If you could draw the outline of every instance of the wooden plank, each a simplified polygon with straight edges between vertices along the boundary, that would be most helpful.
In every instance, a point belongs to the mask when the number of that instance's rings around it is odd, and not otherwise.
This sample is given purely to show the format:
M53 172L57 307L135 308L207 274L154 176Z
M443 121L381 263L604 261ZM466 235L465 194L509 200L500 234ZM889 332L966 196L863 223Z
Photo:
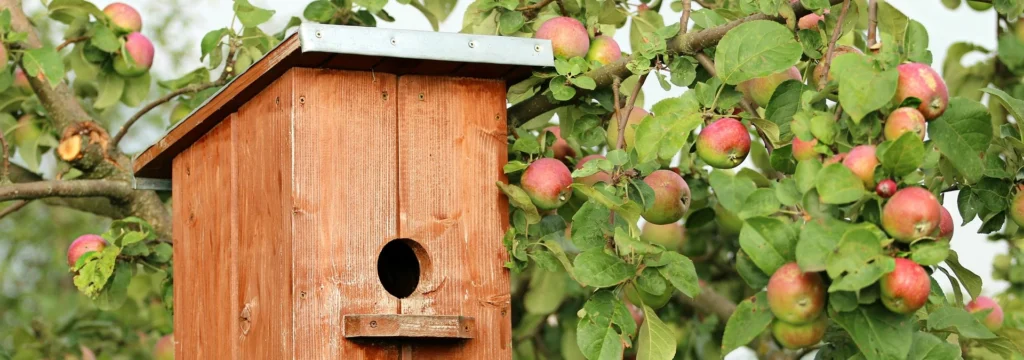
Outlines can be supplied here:
M237 313L233 299L235 276L235 254L237 235L232 224L234 183L234 154L231 144L233 128L230 120L212 129L209 133L179 155L174 161L173 196L175 200L173 211L174 258L175 262L174 303L175 351L178 359L236 359Z
M294 359L398 359L397 347L393 344L371 344L344 339L341 319L343 314L396 314L398 307L397 299L385 292L378 279L376 268L377 255L386 243L397 237L397 150L396 77L390 74L333 70L293 69L297 102L294 112L294 164L292 224L294 246L295 344Z
M487 329L470 341L447 344L416 344L402 351L413 355L415 359L511 359L510 288L508 270L503 266L508 259L501 240L508 223L507 202L494 185L496 181L506 181L502 169L507 157L505 110L505 85L503 81L427 76L401 76L398 84L399 126L399 236L419 242L430 256L433 270L424 276L417 290L409 297L401 300L401 313L420 315L457 315L475 317L478 327Z
M133 168L137 177L170 179L170 165L173 158L236 110L277 78L290 67L292 62L298 62L301 55L298 34L293 34L231 82L219 93L209 100L207 104L196 111L171 130L159 141L145 150L134 159Z
M476 331L475 321L472 317L454 316L408 315L345 315L343 319L344 329L343 333L346 338L429 338L452 339L472 339Z
M238 319L239 336L235 338L239 348L239 356L243 359L284 359L292 357L292 294L291 187L291 118L293 103L292 77L286 73L241 107L234 121L235 128L233 142L236 156L237 188L238 278L236 304L238 311L230 315ZM213 191L220 191L214 184Z

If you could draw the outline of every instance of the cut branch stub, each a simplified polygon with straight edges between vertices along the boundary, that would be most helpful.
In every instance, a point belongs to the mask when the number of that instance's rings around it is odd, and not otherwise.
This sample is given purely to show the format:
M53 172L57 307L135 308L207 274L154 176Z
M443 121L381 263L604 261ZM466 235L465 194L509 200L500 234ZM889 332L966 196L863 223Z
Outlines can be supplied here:
M82 159L85 153L83 143L83 138L88 138L88 145L97 145L102 152L100 154L106 154L108 146L109 136L105 129L93 122L89 121L72 124L66 128L63 134L57 151L60 158L65 161L70 162L76 161Z

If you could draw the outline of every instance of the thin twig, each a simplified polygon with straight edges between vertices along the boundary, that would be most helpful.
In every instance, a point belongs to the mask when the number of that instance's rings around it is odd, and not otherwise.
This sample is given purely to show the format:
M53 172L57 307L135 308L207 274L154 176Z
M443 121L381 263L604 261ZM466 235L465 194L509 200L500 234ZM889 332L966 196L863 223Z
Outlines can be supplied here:
M520 11L535 10L540 9L544 7L553 2L555 1L553 0L543 0L541 2L516 8L516 11Z
M171 92L159 98L143 107L128 120L118 131L111 141L109 148L116 149L119 143L127 133L131 126L149 112L159 106L172 100L178 96L190 93L193 93L205 90L209 88L223 85L228 81L225 79L219 79L218 81L199 84L195 84L184 87Z
M622 109L624 111L619 115L618 126L619 131L616 146L617 149L622 149L624 145L624 137L628 119L635 105L639 93L649 73L649 72L640 76L640 77L635 85L626 107Z
M60 51L64 48L74 43L80 42L86 40L90 38L89 36L78 36L80 37L76 37L68 39L67 39L62 43L56 47L56 51Z
M714 63L705 53L698 53L695 57L705 70L712 76L717 76ZM754 126L755 129L765 146L767 152L770 154L774 151L774 145L763 130L756 126ZM740 107L751 116L756 117L758 116L756 109L746 98L740 100Z
M21 209L26 206L30 202L27 200L19 200L14 203L0 212L0 219L4 218L4 217L13 213Z
M2 147L2 152L3 160L2 168L0 168L0 183L2 183L9 179L10 162L9 161L9 147L8 143L5 138L2 130L0 130L0 147Z
M822 65L823 67L822 76L819 81L818 88L823 88L828 81L829 70L836 44L842 32L842 24L847 14L851 0L844 0L841 12L838 17L837 22L828 45L828 49Z
M125 199L134 191L129 184L121 181L103 180L43 180L34 182L18 183L0 186L0 201L41 199L51 197L95 197L99 196L114 199Z
M688 23L690 18L691 8L691 0L682 0L682 4L683 8L679 23L680 27L679 35L686 34L688 30Z
M877 41L877 35L876 37L877 27L877 0L869 0L869 21L868 26L867 45L869 50L876 45Z

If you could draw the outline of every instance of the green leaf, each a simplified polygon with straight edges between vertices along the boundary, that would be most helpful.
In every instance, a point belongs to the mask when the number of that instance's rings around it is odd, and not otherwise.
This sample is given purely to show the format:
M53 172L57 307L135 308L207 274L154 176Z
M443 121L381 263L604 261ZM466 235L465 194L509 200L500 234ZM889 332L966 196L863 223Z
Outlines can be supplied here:
M918 135L912 132L907 132L891 143L891 144L885 151L880 160L883 168L894 176L900 178L916 170L923 163L925 155L925 150L924 145Z
M566 278L563 272L554 272L536 269L530 278L529 288L524 296L523 304L527 312L535 314L549 314L556 311L565 297L567 287Z
M972 298L977 298L980 294L982 286L982 280L980 277L964 267L959 263L958 256L955 250L950 250L945 262L968 291Z
M775 194L778 200L782 205L789 206L793 206L799 203L801 199L801 194L797 186L797 183L791 178L785 178L780 180L775 187Z
M173 248L168 244L162 242L154 246L152 254L147 259L151 261L160 264L168 263L171 259L173 254Z
M878 15L878 23L879 31L884 32L889 34L898 41L902 42L905 37L909 23L909 18L890 4L886 2L880 2L877 9Z
M932 53L928 50L929 40L927 32L924 26L917 21L911 20L908 26L904 42L908 60L920 63L931 64L932 60Z
M858 228L854 228L846 232L833 252L828 255L826 269L829 276L834 280L829 288L829 292L840 291L857 291L873 284L883 276L895 269L895 260L885 254L880 238L870 231Z
M912 334L914 330L914 324L910 317L894 313L888 310L879 302L868 306L862 306L850 312L830 312L830 316L833 320L850 334L857 346L868 359L905 359L910 351Z
M109 311L117 310L123 305L127 298L128 287L131 282L132 276L132 268L136 265L117 261L109 285L104 288L95 299L97 307L102 310Z
M580 75L572 79L573 84L578 87L582 89L590 90L594 90L596 87L596 83L593 78L586 76Z
M562 101L566 101L572 99L576 95L576 91L573 87L566 85L566 78L563 76L559 76L551 79L549 83L549 89L556 100Z
M387 0L354 0L354 3L358 5L363 7L372 13L377 13L381 11L387 3Z
M91 257L79 268L78 273L74 278L74 285L84 294L92 298L96 298L107 283L113 273L117 256L120 254L120 249L114 246L108 246L102 251L96 253Z
M734 85L746 80L769 75L784 71L798 62L803 52L802 47L795 39L793 32L784 26L772 21L758 20L744 23L728 31L719 43L715 55L715 65L718 77L725 83Z
M324 23L330 21L337 9L331 1L323 0L318 0L309 3L305 8L302 15L308 20L315 22Z
M248 0L234 0L233 10L241 23L244 27L255 27L268 21L276 12L272 10L268 10L256 7L250 4Z
M612 235L612 230L608 220L611 213L609 209L599 203L594 198L585 202L572 218L574 226L571 231L572 241L575 246L583 251L604 246L607 238Z
M779 126L780 140L784 141L788 141L792 133L790 129L791 123L795 114L800 110L800 99L804 91L812 90L811 87L799 81L793 80L787 80L778 86L772 96L765 110L765 118Z
M696 297L701 292L698 281L699 280L693 263L690 259L674 251L666 251L661 254L660 261L668 264L658 268L659 272L677 289L686 295L692 297Z
M89 40L89 44L107 53L114 53L118 51L121 45L119 40L115 34L107 27L97 23L93 28L93 35Z
M991 118L983 105L975 101L958 97L951 99L946 111L939 117L929 122L927 129L929 137L938 149L969 182L977 182L983 174L985 165L984 156L993 136L991 123Z
M125 80L115 73L111 72L103 72L99 78L99 94L95 100L93 106L98 109L104 109L114 105L119 102L123 94L125 87Z
M742 210L747 198L754 193L757 188L753 181L748 178L744 177L735 176L723 170L715 170L710 173L709 182L717 197L720 204L727 210L733 213L737 213Z
M962 308L946 306L937 309L928 314L927 324L928 330L953 330L963 338L974 339L989 339L997 337L987 328L973 315Z
M193 84L208 82L210 77L209 69L205 67L200 67L176 79L158 81L158 85L169 90L177 90L186 86Z
M644 321L640 329L637 341L637 360L651 360L674 359L677 348L675 337L673 331L660 320L656 312L647 305L643 305Z
M865 115L890 103L896 91L899 75L895 68L884 70L878 69L867 56L854 53L848 53L835 58L830 68L830 74L839 81L839 100L845 110L857 124Z
M794 250L797 238L793 228L780 219L764 217L755 217L746 220L741 230L739 237L740 246L750 257L753 262L766 274L772 274L778 268L794 259Z
M657 159L671 159L687 142L691 133L701 122L701 115L698 111L685 115L678 113L659 114L655 116L646 118L636 127L635 146L638 156L638 161L642 163L653 161Z
M528 195L523 189L515 185L507 185L499 181L495 183L501 191L508 197L511 205L517 208L522 209L526 217L528 224L540 223L541 217L535 205L533 204Z
M768 216L773 214L778 211L781 205L774 190L767 188L760 188L746 198L744 205L737 215L742 219L759 216Z
M65 72L64 64L60 55L53 47L47 47L25 50L22 56L22 65L26 73L30 77L35 77L41 74L47 79L51 87L57 86L63 79Z
M200 62L204 59L206 55L210 54L221 41L222 38L226 36L230 33L229 29L225 28L213 30L204 35L202 39L200 44L201 48L201 55ZM321 2L319 1L314 3Z
M801 230L798 243L795 251L798 265L802 270L816 272L825 270L828 263L828 257L839 243L846 231L850 229L850 225L842 221L827 217L813 218L807 222Z
M743 280L753 289L759 289L765 287L769 280L769 276L762 271L743 250L737 252L735 268Z
M453 11L457 3L457 0L424 0L423 2L427 10L436 17L437 21L445 21ZM437 31L436 26L433 30Z
M813 159L809 160L800 161L797 166L794 176L794 178L801 193L806 193L815 187L818 174L822 169L822 163L818 160Z
M952 360L961 359L960 352L960 348L955 344L943 340L927 332L918 331L913 334L913 341L908 356L907 360Z
M746 345L752 341L765 331L771 323L774 317L769 308L766 293L765 291L761 291L754 296L746 299L739 304L728 320L722 341L722 354L729 353L738 348Z
M142 75L126 79L123 92L121 96L121 102L128 106L133 107L140 105L148 97L151 87L151 77L149 72L147 72Z
M948 241L936 241L930 240L928 241L919 241L912 244L911 249L912 253L910 258L915 262L923 266L930 266L937 265L946 259L949 253L950 245Z
M506 36L514 34L522 28L526 20L522 13L517 11L508 11L501 14L499 17L498 23L499 33Z
M587 359L618 360L622 358L623 348L622 338L613 325L619 325L623 332L631 334L636 330L635 324L621 300L615 298L611 291L603 290L595 293L584 305L580 313L581 318L577 326L577 344Z
M1019 121L1017 123L1024 122L1024 101L1013 97L1000 89L992 88L985 88L980 91L991 94L1001 100L999 103L1008 110L1013 117Z
M821 201L826 204L841 204L853 202L859 199L865 194L864 183L845 166L836 162L825 167L816 175L816 187L820 196Z
M614 286L627 280L633 276L636 270L634 266L623 261L619 257L605 253L602 248L595 248L580 253L574 260L573 265L577 279L582 285L600 288Z

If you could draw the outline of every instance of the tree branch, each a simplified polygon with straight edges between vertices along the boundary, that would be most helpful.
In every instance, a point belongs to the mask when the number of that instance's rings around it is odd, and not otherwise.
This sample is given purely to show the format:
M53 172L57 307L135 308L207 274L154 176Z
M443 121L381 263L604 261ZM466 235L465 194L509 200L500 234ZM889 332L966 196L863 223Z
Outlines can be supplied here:
M40 200L44 203L51 206L58 206L116 219L123 218L129 216L129 212L119 206L115 206L108 197L94 197L92 198L48 198ZM30 171L15 164L12 164L11 170L11 180L16 183L32 182L44 180L40 176Z
M126 199L133 190L128 183L118 181L102 180L44 180L40 181L12 184L0 186L0 201L21 200L32 200L53 197L93 197L100 196L115 199Z
M877 41L877 35L876 37L877 27L877 0L869 0L869 21L868 25L867 46L869 50L876 45Z
M2 147L2 167L0 167L0 184L2 184L8 180L9 180L10 166L9 155L9 145L2 131L0 131L0 147Z
M844 0L841 12L837 20L836 26L833 30L828 46L827 52L824 59L822 75L817 88L823 88L828 81L829 70L836 45L836 43L842 33L842 24L847 14L850 4L850 0Z
M65 48L66 47L74 43L80 42L86 40L90 38L89 36L78 36L80 37L76 37L68 39L67 39L62 43L55 48L58 52Z
M691 0L682 0L682 4L683 8L679 23L680 27L680 35L686 34L688 30L688 26L691 10Z
M629 99L628 103L621 113L618 116L618 137L616 145L616 149L622 149L624 145L625 130L628 123L628 119L634 107L638 97L638 95L649 74L649 72L640 76L640 77L634 87Z
M715 46L728 31L744 23L757 20L767 20L785 23L786 19L780 16L770 16L762 14L755 14L729 23L695 32L678 35L667 41L668 52L672 53L694 55L705 48ZM508 128L513 129L525 122L553 109L566 105L572 101L560 102L549 100L546 89L542 89L539 93L528 99L511 106L508 110ZM628 57L583 74L594 79L598 88L606 88L611 85L613 77L626 78L632 74L626 66L633 57ZM811 13L798 2L792 6L794 12L798 17ZM589 93L578 89L576 99L580 98ZM829 0L830 4L838 4L843 0Z
M27 200L19 200L14 203L0 212L0 219L1 219L19 210L28 204L30 202Z
M125 122L112 139L109 146L110 149L117 149L120 142L134 124L146 114L159 106L168 102L181 95L199 92L214 87L221 86L227 83L227 79L223 77L214 82L210 82L206 83L189 85L171 92L157 99L143 107Z

